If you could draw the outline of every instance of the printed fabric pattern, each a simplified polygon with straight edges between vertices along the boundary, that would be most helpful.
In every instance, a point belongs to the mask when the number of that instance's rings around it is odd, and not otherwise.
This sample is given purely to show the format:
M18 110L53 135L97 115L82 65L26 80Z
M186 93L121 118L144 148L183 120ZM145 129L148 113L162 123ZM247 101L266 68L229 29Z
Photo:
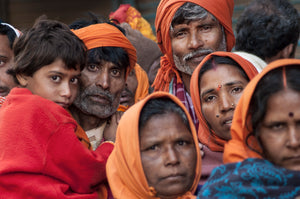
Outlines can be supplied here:
M300 196L300 172L285 169L281 167L275 166L270 162L263 159L249 158L242 162L223 165L214 169L212 172L211 176L203 186L197 198L228 198L235 199L248 198L256 198L263 199L261 198L291 199Z
M180 99L180 101L184 104L190 115L192 119L196 129L198 132L199 121L196 115L195 110L193 105L192 100L190 96L186 91L185 87L184 87L183 83L177 83L177 79L176 76L175 76L170 83L172 86L172 90L171 94L175 95L176 97Z

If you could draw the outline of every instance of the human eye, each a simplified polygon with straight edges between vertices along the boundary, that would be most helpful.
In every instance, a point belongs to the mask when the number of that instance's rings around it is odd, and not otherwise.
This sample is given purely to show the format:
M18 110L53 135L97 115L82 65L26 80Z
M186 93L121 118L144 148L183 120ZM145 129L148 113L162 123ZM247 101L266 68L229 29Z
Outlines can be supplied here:
M88 70L92 72L95 72L99 70L99 65L95 64L88 64L87 67Z
M72 77L74 78L71 78L70 82L73 84L77 84L79 80L77 77Z
M203 25L203 27L202 25L200 29L201 31L202 32L209 32L212 28L212 26L210 25Z
M121 71L118 69L112 69L111 72L112 76L117 77L119 77L121 75Z
M209 95L205 97L204 100L206 102L210 102L216 99L216 96L212 95Z
M282 130L286 127L285 123L281 122L273 122L264 126L268 127L267 128L275 132L277 131L281 131Z
M52 81L57 82L59 82L61 79L61 77L57 75L53 75L50 77Z
M5 65L6 61L7 60L0 59L0 67L4 65Z
M146 151L154 151L158 150L158 146L159 145L156 144L152 145L146 148Z
M238 87L234 87L232 90L232 93L241 93L242 92L244 88L241 86L236 86Z

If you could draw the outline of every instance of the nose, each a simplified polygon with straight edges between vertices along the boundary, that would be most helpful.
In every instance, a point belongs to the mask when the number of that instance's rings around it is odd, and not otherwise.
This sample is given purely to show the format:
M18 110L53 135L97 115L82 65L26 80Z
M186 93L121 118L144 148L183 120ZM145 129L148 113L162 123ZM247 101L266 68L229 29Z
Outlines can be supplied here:
M224 92L221 96L220 94L219 101L219 109L221 113L223 113L227 112L231 110L234 110L234 102L231 98L227 92Z
M96 81L96 85L101 87L103 90L107 90L108 89L110 84L109 83L109 79L110 79L109 75L107 71L102 71L98 76Z
M67 98L70 98L72 94L71 89L69 83L65 82L67 83L63 84L61 90L60 95Z
M204 43L201 36L197 34L196 30L195 32L191 33L188 45L189 50L190 49L195 50L201 47L203 47Z
M288 131L289 131L288 134L287 146L291 148L299 148L300 146L300 132L295 129L297 128L293 127L290 127Z
M164 153L165 159L165 165L167 166L171 165L175 165L179 164L180 160L179 162L179 158L178 154L179 155L174 146L169 146L165 149Z

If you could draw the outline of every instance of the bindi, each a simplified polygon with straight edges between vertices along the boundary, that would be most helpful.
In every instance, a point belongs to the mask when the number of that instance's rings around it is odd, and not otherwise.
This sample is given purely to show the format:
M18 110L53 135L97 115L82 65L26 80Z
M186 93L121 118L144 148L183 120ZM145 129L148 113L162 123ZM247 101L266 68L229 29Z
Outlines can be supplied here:
M290 117L294 117L294 113L293 112L289 112L288 116Z
M219 84L217 87L217 91L219 91L222 87L223 86Z

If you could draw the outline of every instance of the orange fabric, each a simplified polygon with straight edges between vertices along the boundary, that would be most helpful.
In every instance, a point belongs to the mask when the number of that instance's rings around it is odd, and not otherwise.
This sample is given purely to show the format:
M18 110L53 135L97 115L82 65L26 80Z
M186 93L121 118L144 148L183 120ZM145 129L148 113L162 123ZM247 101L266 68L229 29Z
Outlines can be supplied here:
M169 83L174 75L176 75L178 83L182 81L181 80L174 64L172 52L171 42L170 35L170 26L175 13L183 4L187 2L191 2L200 6L204 8L218 19L221 24L224 28L226 36L227 47L227 51L231 51L231 50L235 44L235 39L234 34L232 28L232 17L234 5L234 0L170 0L161 0L161 1L157 9L157 13L155 23L156 30L156 34L159 46L164 55L163 59L161 61L161 69L158 70L157 76L153 84L155 90L160 90L167 91L168 89Z
M126 106L119 104L119 106L117 110L117 111L124 112L128 109L128 106Z
M251 99L258 83L265 75L276 68L278 68L290 65L300 65L300 60L296 59L282 59L273 62L269 64L266 68L253 79L250 82L245 89L240 99L235 111L232 124L231 131L232 138L229 142L225 144L223 159L224 163L230 163L242 161L247 158L262 158L261 156L249 148L246 144L246 138L250 133L252 128L250 120L246 121L246 120ZM261 153L261 149L257 140L257 139L252 136L248 138L248 142L252 148L253 148Z
M107 176L114 198L131 199L136 199L140 198L147 199L155 199L155 191L153 187L149 187L143 170L140 154L138 125L141 111L148 100L163 97L168 97L181 107L185 112L188 118L190 127L191 127L195 145L197 149L198 149L198 141L196 131L188 112L179 99L172 95L165 92L155 92L139 102L126 111L122 117L118 126L116 138L115 147L108 160L107 165ZM197 162L195 178L193 185L190 191L180 198L186 199L189 198L197 198L191 194L196 190L201 174L201 158L200 151L196 150L197 152Z
M120 47L122 48L128 53L130 64L126 72L126 78L129 73L131 69L133 69L135 65L137 60L136 51L132 44L130 42L122 32L115 27L111 25L106 23L101 23L103 24L96 24L85 27L80 29L74 30L72 30L84 43L86 45L87 49L88 50L99 47Z
M229 52L224 52L218 51L220 52L215 52L208 55L204 58L202 62L198 65L193 74L191 80L190 87L191 95L196 114L199 120L198 136L201 143L205 144L210 150L222 152L224 149L224 145L227 141L224 140L218 137L208 126L206 120L203 115L202 113L200 96L199 83L199 74L200 70L206 61L207 61L212 58L213 55L228 57L232 59L238 63L245 72L250 80L258 73L255 67L248 61L236 54Z
M86 133L78 123L77 125L76 131L75 133L78 138L83 145L90 150L92 150L91 145L89 139L86 134Z
M118 23L117 24L126 22L127 23L134 29L138 30L146 37L154 41L155 42L157 41L155 36L153 33L151 26L141 15L141 13L129 4L121 4L119 8L114 12L111 12L109 16L110 20L111 19Z
M135 94L135 103L136 103L141 100L145 98L149 93L149 82L147 73L137 64L136 63L134 70L135 68L136 79L137 77L138 85Z

